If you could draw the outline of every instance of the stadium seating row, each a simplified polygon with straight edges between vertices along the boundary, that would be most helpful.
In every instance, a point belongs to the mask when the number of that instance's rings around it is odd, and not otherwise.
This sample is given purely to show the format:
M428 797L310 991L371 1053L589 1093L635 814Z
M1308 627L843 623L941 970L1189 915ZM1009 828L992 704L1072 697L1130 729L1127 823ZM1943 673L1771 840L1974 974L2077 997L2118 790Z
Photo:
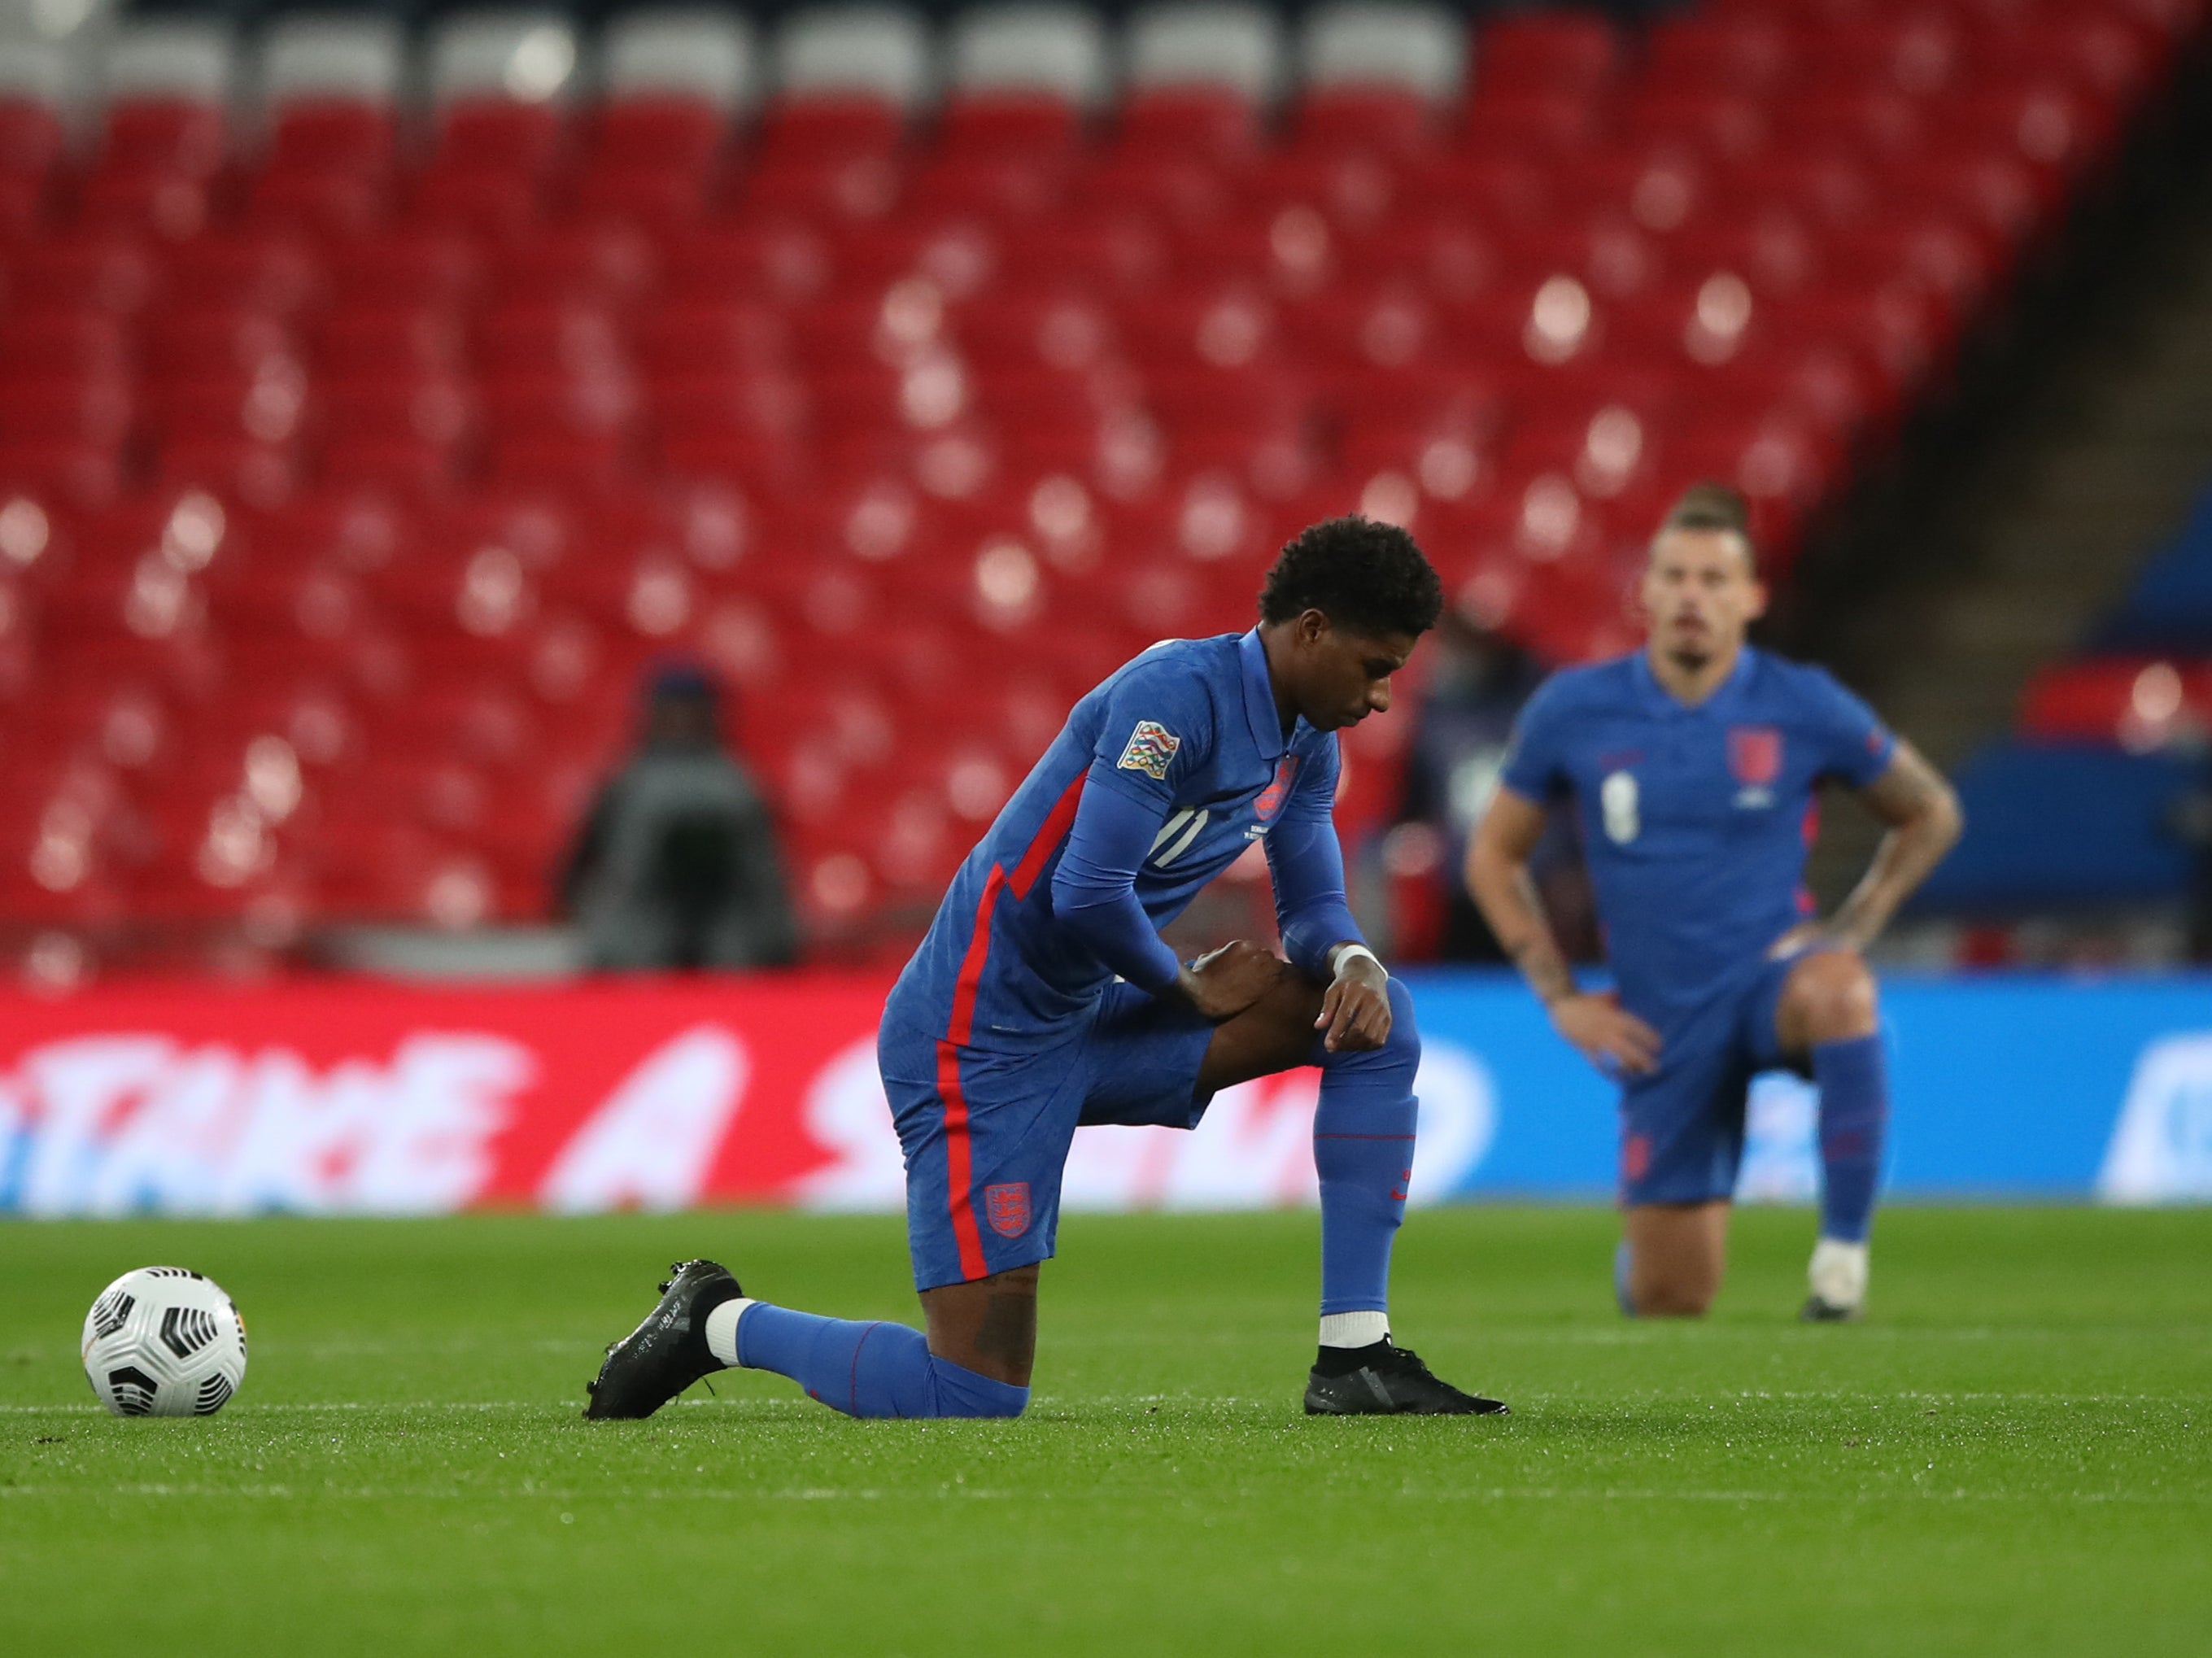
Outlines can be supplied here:
M1267 551L1303 522L1353 507L1414 527L1468 613L1565 660L1625 645L1624 580L1660 504L1688 477L1729 476L1753 494L1777 559L1943 377L1955 346L2106 159L2197 18L2185 0L1960 0L1936 6L1806 3L1665 19L1637 39L1589 13L1516 14L1468 34L1455 13L1412 4L1324 6L1291 33L1273 12L1225 4L1140 9L1118 33L1079 8L981 8L933 33L897 9L796 12L765 43L726 13L630 13L587 37L559 16L459 14L431 27L419 58L386 19L280 16L251 42L198 22L125 24L98 69L98 109L80 112L66 57L0 41L0 759L21 782L0 811L0 916L59 921L234 917L269 931L326 916L532 917L584 791L619 745L641 665L672 648L705 656L741 691L740 730L790 824L801 897L820 924L905 926L1085 686L1153 637L1242 625ZM1390 806L1394 726L1361 731L1341 811L1353 837Z
M2174 544L2150 564L2082 658L2045 670L2025 690L2014 735L1975 756L1959 780L1970 815L1995 827L1967 839L1926 893L1924 908L1995 917L2070 904L2094 909L2170 902L2181 896L2192 878L2184 798L2212 798L2212 490L2207 490Z

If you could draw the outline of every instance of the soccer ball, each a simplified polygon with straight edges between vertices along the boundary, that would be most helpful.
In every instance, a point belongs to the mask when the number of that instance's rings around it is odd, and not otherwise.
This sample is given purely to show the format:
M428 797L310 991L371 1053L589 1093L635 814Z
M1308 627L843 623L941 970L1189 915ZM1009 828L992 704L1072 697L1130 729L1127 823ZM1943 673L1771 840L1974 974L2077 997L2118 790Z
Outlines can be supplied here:
M81 1353L94 1392L112 1412L122 1416L204 1416L218 1411L242 1382L247 1362L243 1321L222 1288L196 1271L157 1265L127 1272L102 1291L85 1318Z

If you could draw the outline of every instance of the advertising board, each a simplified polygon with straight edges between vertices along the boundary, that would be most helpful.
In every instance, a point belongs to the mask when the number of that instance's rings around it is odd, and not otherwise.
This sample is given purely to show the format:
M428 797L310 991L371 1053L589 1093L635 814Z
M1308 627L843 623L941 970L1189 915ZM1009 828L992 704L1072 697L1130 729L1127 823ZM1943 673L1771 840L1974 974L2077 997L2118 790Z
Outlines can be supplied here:
M873 1027L885 987L878 978L586 983L555 989L426 991L360 981L249 990L118 986L57 1000L0 1001L0 1215L425 1213L501 1206L574 1212L736 1202L863 1211L901 1206L902 1171L874 1069ZM2075 981L1994 978L1893 982L1886 991L1895 1108L1887 1176L1892 1194L2154 1202L2212 1199L2212 978ZM1413 1199L1603 1196L1612 1186L1615 1140L1611 1088L1556 1038L1524 990L1495 975L1412 975L1425 1037ZM1196 1132L1104 1127L1079 1132L1065 1189L1072 1209L1231 1208L1310 1203L1316 1193L1308 1139L1319 1073L1308 1069L1226 1091ZM1741 1197L1805 1201L1815 1192L1814 1093L1797 1078L1776 1075L1753 1086Z

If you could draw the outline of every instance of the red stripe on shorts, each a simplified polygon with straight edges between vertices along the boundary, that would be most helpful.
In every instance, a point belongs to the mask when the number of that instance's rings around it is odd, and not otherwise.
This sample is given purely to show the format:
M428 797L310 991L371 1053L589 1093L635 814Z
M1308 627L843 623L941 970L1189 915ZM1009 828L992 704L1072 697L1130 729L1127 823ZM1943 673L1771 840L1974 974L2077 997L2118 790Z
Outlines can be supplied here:
M988 963L993 914L1001 890L1010 890L1017 901L1025 898L1053 851L1071 829L1086 778L1079 774L1052 807L1009 880L1001 865L994 865L987 879L956 985L946 1037L938 1043L938 1085L945 1108L949 1209L964 1281L973 1281L988 1275L974 1200L974 1175L969 1110L959 1074L958 1049L970 1042L981 980Z
M973 1173L968 1108L959 1074L958 1048L970 1040L980 981L988 957L992 915L1005 878L1000 866L993 865L980 901L971 937L957 977L946 1038L939 1043L938 1082L945 1116L949 1209L964 1280L972 1280L988 1276L973 1199Z

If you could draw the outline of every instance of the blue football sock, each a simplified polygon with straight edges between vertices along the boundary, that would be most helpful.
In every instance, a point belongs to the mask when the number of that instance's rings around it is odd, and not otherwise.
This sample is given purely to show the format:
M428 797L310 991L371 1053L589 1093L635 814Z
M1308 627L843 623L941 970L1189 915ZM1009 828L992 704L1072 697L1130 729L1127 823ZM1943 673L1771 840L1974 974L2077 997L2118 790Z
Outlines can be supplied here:
M744 1310L738 1323L738 1349L743 1366L780 1373L799 1382L810 1396L839 1412L859 1418L975 1418L1020 1416L1030 1391L981 1376L930 1354L922 1332L898 1323L836 1320L757 1302Z
M1629 1242L1624 1238L1617 1246L1613 1271L1613 1284L1617 1303L1623 1315L1631 1318L1638 1316L1632 1293L1632 1253Z
M1885 1057L1881 1035L1877 1035L1817 1044L1813 1048L1814 1074L1819 1090L1819 1138L1823 1171L1820 1236L1855 1243L1866 1240L1875 1201L1888 1106Z
M1413 1156L1419 1107L1411 1092L1420 1053L1410 996L1395 978L1388 985L1395 1017L1392 1035L1382 1048L1322 1055L1323 1077L1314 1123L1314 1157L1320 1185L1322 1240L1322 1314L1386 1310L1389 1259L1395 1232L1402 1222Z

